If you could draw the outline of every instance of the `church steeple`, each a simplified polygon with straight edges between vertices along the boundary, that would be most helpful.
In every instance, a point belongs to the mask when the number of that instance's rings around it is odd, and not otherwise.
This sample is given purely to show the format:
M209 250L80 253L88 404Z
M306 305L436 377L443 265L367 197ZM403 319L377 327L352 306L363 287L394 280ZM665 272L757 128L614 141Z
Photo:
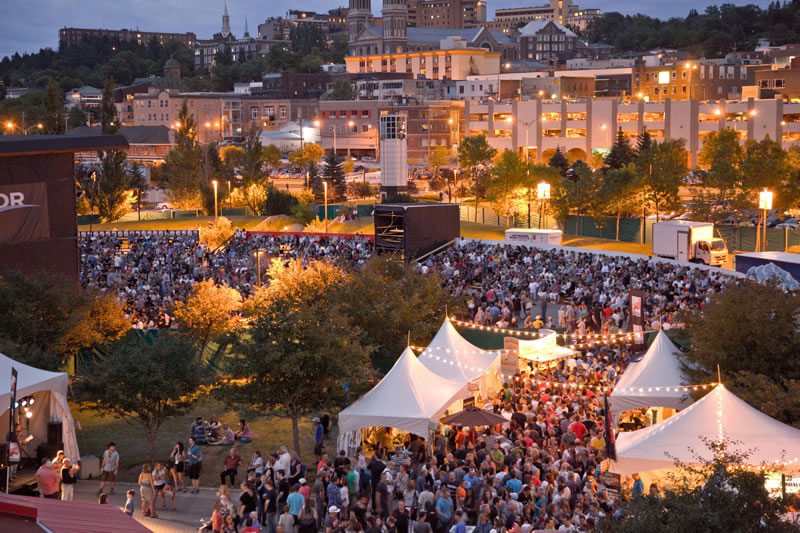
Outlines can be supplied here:
M231 34L230 26L230 22L227 7L227 3L225 0L224 11L222 18L222 37L226 37Z
M245 15L245 23L244 34L244 38L248 38L250 37L249 35L248 26L247 15Z

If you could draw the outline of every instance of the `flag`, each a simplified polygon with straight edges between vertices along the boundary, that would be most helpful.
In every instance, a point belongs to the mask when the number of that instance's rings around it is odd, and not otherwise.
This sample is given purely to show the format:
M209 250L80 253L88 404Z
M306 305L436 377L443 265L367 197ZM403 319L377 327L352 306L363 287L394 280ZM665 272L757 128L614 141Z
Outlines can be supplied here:
M606 449L606 454L609 459L613 460L617 460L615 445L615 440L608 400L608 396L607 392L604 392L604 426Z

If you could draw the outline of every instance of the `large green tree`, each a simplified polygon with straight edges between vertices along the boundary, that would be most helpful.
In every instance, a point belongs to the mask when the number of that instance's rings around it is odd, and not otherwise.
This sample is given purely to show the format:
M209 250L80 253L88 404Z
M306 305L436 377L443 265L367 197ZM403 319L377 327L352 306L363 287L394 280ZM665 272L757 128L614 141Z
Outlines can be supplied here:
M45 112L43 121L44 131L48 134L62 134L65 130L65 122L63 117L64 107L64 95L59 85L53 78L49 78L47 84L44 105Z
M331 149L326 156L322 172L324 178L328 183L329 191L328 189L329 200L340 201L345 199L346 191L347 186L341 160Z
M86 367L82 376L74 385L76 399L82 408L120 419L133 427L141 427L148 445L150 459L155 460L155 444L160 428L169 418L185 414L195 403L198 395L199 381L192 367L192 345L175 334L163 333L151 343L141 337L134 337L135 342L112 346L103 360Z
M127 168L127 152L123 150L108 150L98 152L99 166L96 172L96 195L95 204L101 217L109 221L119 220L129 209L129 190L133 188L133 179ZM114 100L114 82L109 79L105 83L102 95L100 111L101 130L103 134L117 134L120 130L120 124Z
M643 200L652 207L658 221L659 213L677 208L680 204L679 191L683 178L688 172L687 162L688 158L683 139L660 142L655 142L647 149L638 151L635 166L642 192Z
M598 199L601 205L605 206L615 217L616 221L615 238L619 240L620 219L625 214L638 214L642 200L641 187L633 164L629 164L620 168L613 168L607 171L598 190Z
M258 290L247 306L250 326L240 338L240 356L230 358L228 370L231 379L218 387L218 394L230 403L251 406L255 408L285 412L292 422L294 450L299 450L299 418L303 412L330 403L332 398L345 384L365 378L369 373L369 354L373 348L363 345L362 332L341 310L341 306L332 295L336 286L344 281L345 274L329 263L316 261L305 264L299 261L281 262L275 260L267 273L271 284Z
M716 202L721 203L730 199L735 195L743 180L742 167L744 156L744 150L739 141L737 132L729 127L716 132L711 132L705 140L698 156L698 164L707 171L705 185L716 188L718 192Z
M605 166L610 169L619 169L634 162L636 154L627 136L620 127L617 132L615 142L605 159Z
M242 187L247 205L256 213L262 215L261 208L267 196L267 173L264 169L264 157L263 148L260 140L261 130L254 121L248 131L243 146L244 150L241 163Z
M763 412L786 423L800 427L800 361L795 355L800 352L800 332L797 326L800 321L800 297L795 293L786 291L772 283L763 283L747 280L740 280L713 295L710 303L705 305L702 313L687 314L684 318L690 349L685 355L686 365L685 371L691 384L716 380L718 366L726 386L738 396Z
M203 180L203 171L201 162L202 156L197 145L197 129L194 117L189 111L186 100L184 100L177 117L178 126L175 130L176 147L168 152L163 169L163 180L171 200L179 209L194 209L200 207L200 193Z
M497 150L489 145L486 134L480 134L464 137L458 147L458 162L461 174L469 180L470 191L473 195L475 206L475 218L477 222L477 209L481 199L485 198L488 188L488 183L490 179L490 165L496 154Z
M496 213L501 216L512 216L520 213L522 205L519 201L519 188L524 185L527 174L527 166L516 151L507 150L502 153L491 174L492 177L488 184L487 197Z
M556 184L551 184L551 204L554 215L559 221L565 222L567 215L574 211L579 217L580 223L578 227L579 234L583 234L583 215L594 216L598 214L598 193L601 182L601 172L595 171L583 162L576 162L567 172L566 176L561 178Z

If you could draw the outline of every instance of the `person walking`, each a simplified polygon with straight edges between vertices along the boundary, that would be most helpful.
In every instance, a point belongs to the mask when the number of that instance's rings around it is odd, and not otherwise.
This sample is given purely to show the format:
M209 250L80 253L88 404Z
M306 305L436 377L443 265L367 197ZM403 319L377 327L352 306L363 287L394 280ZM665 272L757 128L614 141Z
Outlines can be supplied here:
M159 495L161 495L162 505L162 509L166 509L166 497L165 490L168 473L163 463L159 461L155 465L152 475L154 490L153 511L155 509Z
M190 437L189 440L189 448L187 451L187 460L189 467L188 474L192 484L192 493L199 493L199 478L202 462L202 455L198 446L195 441L195 439Z
M117 452L115 443L113 441L108 444L107 449L103 455L101 467L101 479L97 495L103 493L106 481L108 481L110 485L110 493L114 495L115 481L118 472L120 457L119 453Z

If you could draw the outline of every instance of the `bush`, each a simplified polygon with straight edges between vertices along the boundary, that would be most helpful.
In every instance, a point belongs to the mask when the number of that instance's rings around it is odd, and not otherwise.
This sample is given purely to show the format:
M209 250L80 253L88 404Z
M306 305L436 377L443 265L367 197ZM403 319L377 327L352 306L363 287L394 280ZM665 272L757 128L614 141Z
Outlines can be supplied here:
M386 197L381 203L414 203L415 199L409 194L401 193L397 193Z
M365 198L374 197L377 192L377 188L366 182L361 181L357 182L350 182L347 186L347 196L351 198Z
M305 226L316 218L316 209L307 203L305 202L301 202L293 207L291 215L294 221Z
M212 220L206 227L200 226L200 242L205 244L213 250L219 246L233 234L233 229L231 221L225 217L219 217L216 225Z
M299 204L297 197L287 191L279 189L271 185L268 189L266 198L263 204L262 213L268 216L277 215L293 215L293 210Z

